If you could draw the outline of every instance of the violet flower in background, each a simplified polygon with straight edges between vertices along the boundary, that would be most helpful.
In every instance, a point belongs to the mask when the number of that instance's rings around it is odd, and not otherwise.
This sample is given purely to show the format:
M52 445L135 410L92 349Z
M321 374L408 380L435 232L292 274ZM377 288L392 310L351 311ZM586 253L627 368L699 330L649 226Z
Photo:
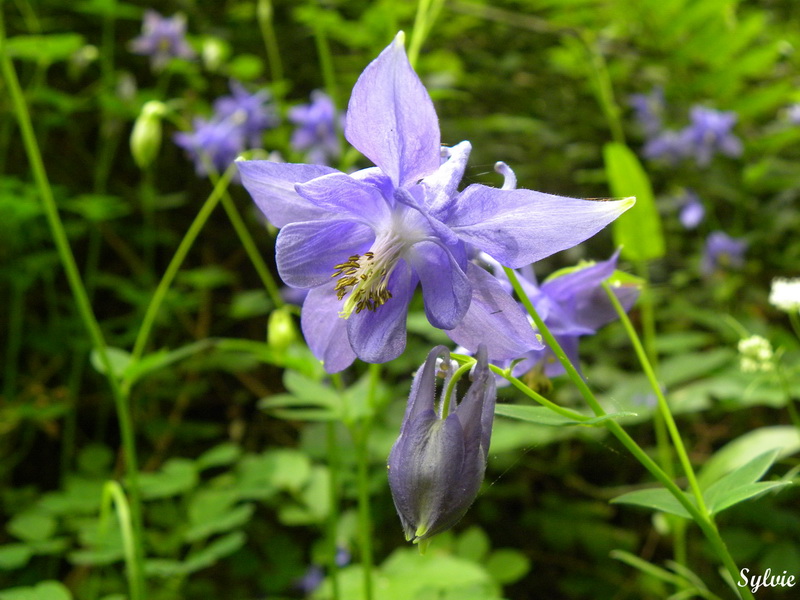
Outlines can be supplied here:
M646 158L662 160L674 165L690 155L692 150L685 135L682 131L668 130L664 130L659 133L647 141L643 149L643 154Z
M509 359L541 345L528 326L504 340L520 341L512 345L495 343L495 332L527 323L523 313L492 276L468 261L468 252L477 247L509 267L520 267L577 244L599 231L635 203L633 199L599 202L554 196L528 190L499 189L474 184L457 192L471 147L467 141L442 151L437 115L428 93L407 60L402 33L363 71L353 90L345 123L345 138L378 166L348 174L320 165L274 163L269 161L239 161L241 180L270 222L281 229L276 243L276 259L281 278L291 286L310 290L302 309L302 329L308 345L330 373L347 368L357 356L368 362L385 362L398 357L406 347L406 313L415 288L421 284L427 320L473 352L483 340L492 359Z
M388 477L392 495L407 540L418 543L450 528L462 518L476 497L484 477L492 430L496 393L494 377L488 367L486 349L482 344L478 349L469 389L459 403L446 396L449 381L453 371L448 350L443 346L434 347L414 378L400 433L388 457ZM436 400L436 375L441 369L444 373L441 396ZM437 366L438 358L442 359L441 366Z
M682 133L684 138L699 166L708 166L716 152L731 157L741 156L743 149L741 140L731 132L738 118L734 112L725 112L694 105L691 110L691 123Z
M291 147L298 152L307 152L308 160L314 164L328 165L337 159L341 151L337 128L341 120L330 97L320 90L314 90L311 95L311 104L295 106L289 110L288 118L296 127L291 139Z
M786 108L785 113L785 117L788 122L794 125L800 125L800 103L795 103Z
M628 96L629 104L634 110L635 117L646 137L653 137L659 134L662 129L662 120L665 104L664 93L662 87L656 87L648 94L635 94Z
M562 347L572 363L579 369L578 345L580 337L595 334L603 326L617 320L618 316L602 285L615 273L619 253L618 249L608 260L574 268L563 274L557 274L539 286L531 268L517 270L518 280L540 317ZM523 360L513 367L514 376L521 376L537 367L549 378L565 373L564 369L548 346L527 352ZM626 312L630 310L639 296L640 288L636 285L624 285L611 288ZM508 367L509 361L505 361L498 366Z
M214 119L221 121L231 118L239 124L249 148L256 148L261 146L261 138L265 130L271 129L277 126L280 121L274 106L270 103L271 97L266 88L251 94L239 81L230 80L231 95L220 97L214 103Z
M261 136L266 129L276 126L279 121L274 108L269 104L270 96L266 89L251 94L239 83L232 80L229 85L233 95L220 97L214 103L214 113L210 119L196 118L193 122L194 127L192 131L175 133L174 138L175 143L186 151L188 156L195 164L196 173L201 176L208 175L208 160L218 173L223 173L243 150L261 147Z
M153 10L147 9L144 14L142 30L142 34L130 42L130 49L133 53L150 57L152 70L161 71L171 59L176 58L189 60L195 57L195 53L186 40L186 17L182 14L176 14L171 17L165 17Z
M731 237L721 231L714 231L707 238L703 255L700 267L702 273L707 276L720 269L729 268L738 269L744 265L744 257L747 247L747 243L745 240Z
M684 193L679 214L679 219L684 228L689 229L695 229L703 220L705 216L705 208L696 193L687 189Z
M209 120L198 118L193 120L194 130L187 132L179 132L174 135L173 139L178 146L184 149L189 157L195 164L196 173L200 176L205 176L209 172L207 160L218 173L222 173L236 158L245 148L245 138L244 131L236 119L230 117L223 120L213 118Z

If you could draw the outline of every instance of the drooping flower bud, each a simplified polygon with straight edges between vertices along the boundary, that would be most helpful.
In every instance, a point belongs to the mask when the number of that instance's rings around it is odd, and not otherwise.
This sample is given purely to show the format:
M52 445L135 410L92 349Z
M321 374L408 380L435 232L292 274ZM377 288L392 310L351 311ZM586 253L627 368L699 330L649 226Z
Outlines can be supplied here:
M480 345L471 385L461 401L456 405L454 398L447 399L448 383L453 373L449 353L443 345L434 348L414 378L400 434L388 458L390 489L408 541L418 543L448 529L461 519L476 497L485 473L491 434L496 396L495 380L488 367L486 346ZM436 375L439 370L444 370L445 376L438 404L436 400ZM437 358L445 359L437 366Z
M130 139L131 152L137 165L142 169L147 168L155 159L160 149L162 138L162 118L166 112L166 108L163 103L156 101L150 101L145 103L134 124Z

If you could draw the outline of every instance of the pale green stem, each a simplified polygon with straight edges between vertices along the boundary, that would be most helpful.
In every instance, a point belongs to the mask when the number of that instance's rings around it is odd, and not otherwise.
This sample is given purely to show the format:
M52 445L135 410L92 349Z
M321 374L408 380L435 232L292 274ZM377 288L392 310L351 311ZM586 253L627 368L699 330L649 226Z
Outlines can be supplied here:
M333 600L340 600L340 589L338 571L338 566L336 561L338 534L339 506L339 473L340 465L339 448L336 438L336 423L328 422L326 430L327 444L327 453L330 476L329 494L330 508L327 523L329 543L329 552L328 575L331 581Z
M474 363L468 363L458 368L449 381L444 395L441 412L442 418L446 418L449 413L449 408L450 402L456 387L457 383L463 375L471 369Z
M800 315L797 311L789 312L789 316L790 322L795 333L798 338L800 338Z
M274 12L271 0L258 0L257 11L257 17L262 36L264 42L273 83L274 82L283 80L283 68L273 23Z
M122 488L116 481L108 481L103 487L101 506L100 522L101 534L106 530L110 506L113 501L121 533L131 600L145 600L144 589L140 586L143 579L143 567L136 549L136 541L131 522L131 516L129 504Z
M219 180L212 192L201 208L185 235L168 266L151 299L136 338L132 352L132 358L134 362L142 357L151 331L161 306L172 283L192 245L224 193L236 168L232 164ZM125 385L127 390L130 385L127 381Z
M137 554L142 552L142 530L141 503L138 482L138 469L132 420L130 416L127 396L123 393L113 370L107 351L107 346L100 326L94 314L57 207L34 132L29 113L14 67L8 54L5 50L5 27L2 7L0 5L0 64L22 137L24 145L52 235L79 313L93 345L99 356L114 399L125 456L126 471L131 498L130 509ZM144 579L139 584L144 591Z
M616 311L630 339L643 370L656 396L660 412L665 422L680 462L688 481L698 507L703 514L708 514L701 490L673 416L642 344L626 312L607 282L603 282L603 287Z
M417 10L411 38L409 43L408 58L411 65L415 67L421 48L444 4L443 0L419 0L417 6Z

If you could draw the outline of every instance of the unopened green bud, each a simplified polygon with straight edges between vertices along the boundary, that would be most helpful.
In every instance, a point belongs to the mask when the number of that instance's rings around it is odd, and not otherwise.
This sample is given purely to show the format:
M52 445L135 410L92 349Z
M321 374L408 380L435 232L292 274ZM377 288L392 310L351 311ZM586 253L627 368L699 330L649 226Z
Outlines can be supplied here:
M145 103L134 124L130 139L131 152L137 165L142 169L147 168L156 157L160 148L162 137L162 125L161 120L166 111L165 105L157 101L150 101Z
M268 320L267 337L269 345L274 349L279 350L284 350L297 339L297 334L292 315L285 307L272 310Z
M206 37L202 43L202 59L205 67L210 71L215 72L229 59L231 53L231 49L229 44L223 40L213 37Z

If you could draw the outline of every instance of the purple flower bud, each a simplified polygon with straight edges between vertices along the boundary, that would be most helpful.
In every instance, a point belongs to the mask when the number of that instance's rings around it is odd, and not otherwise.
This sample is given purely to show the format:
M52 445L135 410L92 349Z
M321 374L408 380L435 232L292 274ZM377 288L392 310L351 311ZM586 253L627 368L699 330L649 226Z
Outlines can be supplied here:
M691 147L698 166L704 167L708 165L716 152L732 157L737 157L742 154L743 148L741 140L731 132L738 118L735 112L725 112L694 105L691 110L691 125L683 130L682 135Z
M457 406L455 400L446 398L448 383L453 373L449 353L443 345L434 348L414 378L400 434L391 451L388 461L390 488L407 540L418 543L448 529L461 519L476 497L485 473L496 399L495 380L488 368L486 347L482 344L478 349L471 385ZM441 369L445 374L442 392L437 404L435 378ZM443 358L441 365L437 366L437 358Z
M679 214L679 219L684 228L689 229L695 229L703 220L705 216L705 208L696 193L690 190L686 190L682 200L682 205Z
M634 109L635 117L642 130L649 138L658 135L662 128L662 117L665 106L665 102L663 89L659 87L655 87L649 94L634 94L628 97L629 105Z

